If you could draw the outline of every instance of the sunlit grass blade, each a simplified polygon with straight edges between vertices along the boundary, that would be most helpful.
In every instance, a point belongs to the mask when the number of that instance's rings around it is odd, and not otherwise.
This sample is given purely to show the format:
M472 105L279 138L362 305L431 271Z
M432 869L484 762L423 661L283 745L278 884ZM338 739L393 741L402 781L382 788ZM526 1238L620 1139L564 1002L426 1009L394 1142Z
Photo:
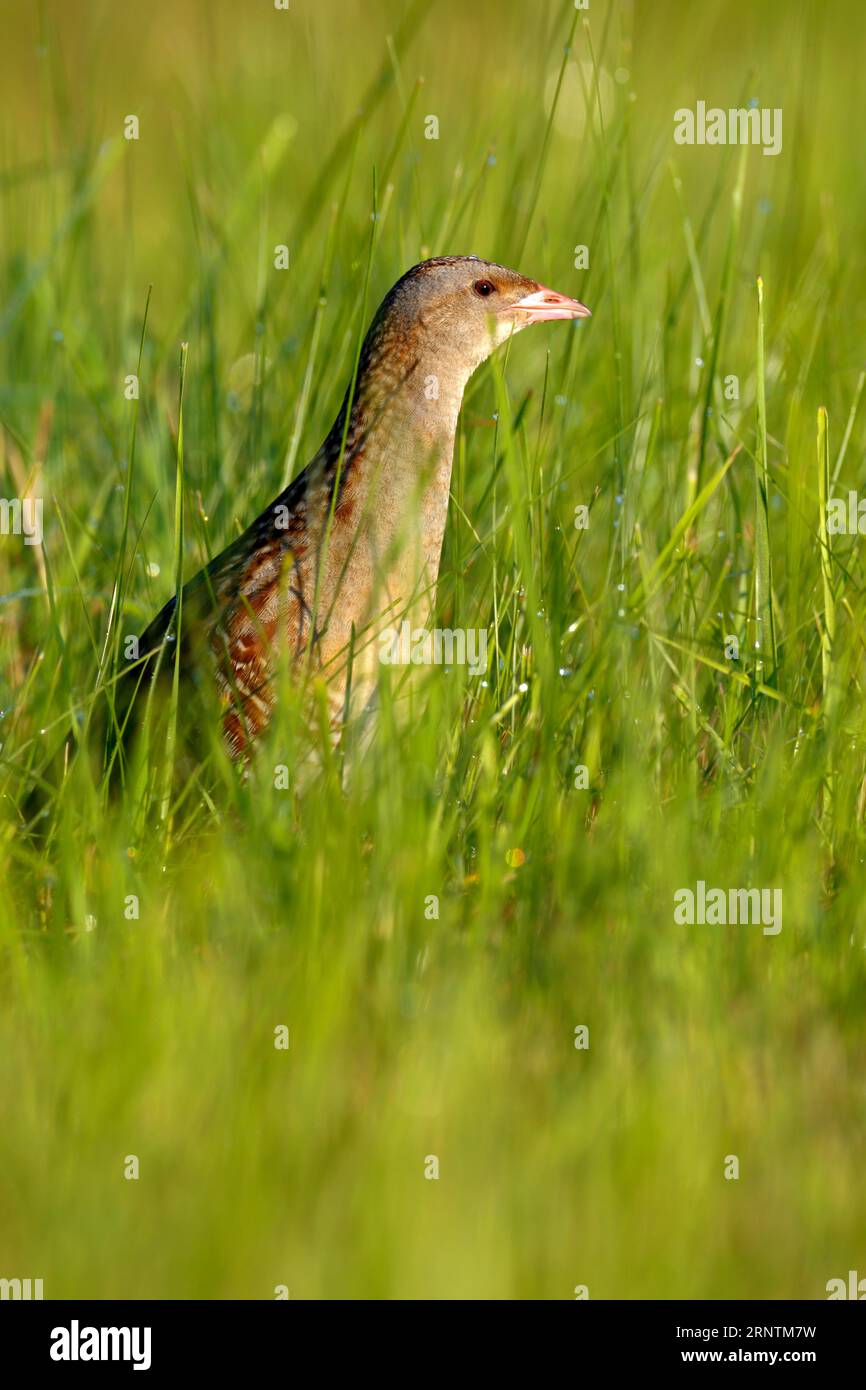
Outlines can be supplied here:
M174 563L173 567L176 602L170 633L175 648L170 692L167 710L167 727L159 809L159 815L164 827L166 851L171 845L171 802L176 752L180 697L181 653L183 614L184 516L184 396L188 351L188 344L184 341L181 345L180 360L177 429L174 529Z
M757 662L756 669L758 682L772 687L777 683L777 658L772 585L772 570L770 538L769 477L767 458L767 442L764 343L763 282L759 276L757 283L758 312L757 321L757 364L756 371L757 447L755 459L755 563L754 576Z
M838 695L836 671L836 579L833 568L833 557L828 526L828 505L831 493L830 472L829 428L826 408L821 406L817 418L817 459L819 514L819 541L823 599L823 619L821 627L822 706L826 754L824 813L824 824L828 830L832 825L834 790L833 752L833 736Z

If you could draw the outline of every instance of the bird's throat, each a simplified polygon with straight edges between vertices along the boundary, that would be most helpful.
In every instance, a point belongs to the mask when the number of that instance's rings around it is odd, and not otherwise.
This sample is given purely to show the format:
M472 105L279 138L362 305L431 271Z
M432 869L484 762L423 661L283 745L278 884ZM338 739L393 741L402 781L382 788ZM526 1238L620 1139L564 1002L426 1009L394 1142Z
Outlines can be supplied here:
M441 362L420 358L408 364L401 379L360 381L347 429L343 411L322 449L335 473L331 499L332 516L321 573L321 598L330 617L321 642L332 657L361 635L364 648L378 650L382 633L408 619L416 626L427 626L433 609L447 515L456 427L469 370L443 371Z

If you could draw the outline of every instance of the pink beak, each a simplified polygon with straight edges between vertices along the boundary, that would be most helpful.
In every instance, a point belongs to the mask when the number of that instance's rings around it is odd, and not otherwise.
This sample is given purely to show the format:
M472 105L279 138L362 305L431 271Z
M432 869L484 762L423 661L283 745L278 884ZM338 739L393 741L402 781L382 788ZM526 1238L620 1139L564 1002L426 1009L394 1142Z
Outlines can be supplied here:
M578 301L542 286L515 303L505 312L518 311L527 315L525 322L530 324L549 320L587 318L591 316L591 311L584 305Z

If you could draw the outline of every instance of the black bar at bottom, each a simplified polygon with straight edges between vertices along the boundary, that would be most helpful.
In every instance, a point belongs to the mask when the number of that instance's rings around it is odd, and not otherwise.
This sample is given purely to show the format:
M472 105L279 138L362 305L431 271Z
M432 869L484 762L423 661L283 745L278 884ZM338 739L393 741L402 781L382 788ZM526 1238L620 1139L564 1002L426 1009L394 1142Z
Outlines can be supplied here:
M520 1358L520 1324L526 1316L527 1331L537 1335L537 1304L531 1314L512 1309L502 1338L482 1324L453 1324L460 1352L449 1346L447 1305L423 1313L415 1328L405 1308L396 1323L386 1303L377 1313L368 1303L356 1325L363 1341L350 1340L355 1317L345 1302L318 1304L296 1300L291 1302L0 1301L0 1335L4 1365L12 1362L21 1373L50 1371L51 1377L99 1376L100 1371L159 1379L166 1373L227 1374L282 1367L286 1371L327 1367L343 1356L369 1372L370 1358L381 1368L402 1366L402 1374L422 1369L427 1380L439 1361L445 1374L468 1371L475 1362L488 1378L501 1358L513 1373ZM823 1374L860 1364L866 1323L861 1311L833 1302L615 1302L588 1301L571 1303L566 1314L551 1307L544 1317L544 1338L563 1333L575 1368L661 1370L719 1365L807 1366ZM530 1361L559 1349L535 1339L522 1348ZM394 1335L395 1347L379 1341L375 1353L368 1340L382 1318L381 1335ZM323 1340L318 1323L327 1324Z

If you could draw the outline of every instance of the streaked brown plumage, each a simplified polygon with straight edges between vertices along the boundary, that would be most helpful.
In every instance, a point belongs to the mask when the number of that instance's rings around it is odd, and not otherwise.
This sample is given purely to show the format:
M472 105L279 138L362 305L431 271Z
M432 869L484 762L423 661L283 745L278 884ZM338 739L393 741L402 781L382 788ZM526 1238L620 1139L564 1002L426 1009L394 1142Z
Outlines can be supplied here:
M473 371L500 342L533 321L589 316L585 307L502 266L469 257L444 257L420 263L402 277L383 300L363 344L353 401L348 391L335 423L312 461L235 542L183 587L180 622L182 671L200 685L211 678L217 692L225 740L233 756L242 755L268 724L274 701L273 667L281 650L295 663L306 654L327 679L332 719L336 725L343 711L349 650L352 643L352 705L361 711L375 689L377 633L408 616L422 622L432 605L447 514L454 439L464 388ZM163 608L140 639L145 678L170 669L176 657L176 596Z

